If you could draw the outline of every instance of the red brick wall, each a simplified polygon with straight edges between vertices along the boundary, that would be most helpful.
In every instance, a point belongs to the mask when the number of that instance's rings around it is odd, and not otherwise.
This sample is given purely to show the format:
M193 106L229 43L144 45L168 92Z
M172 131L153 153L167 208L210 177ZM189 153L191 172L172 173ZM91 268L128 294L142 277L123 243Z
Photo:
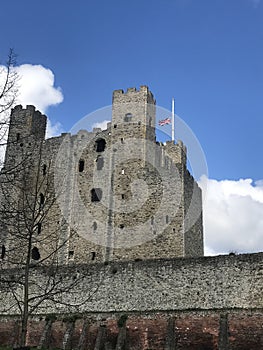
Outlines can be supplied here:
M90 314L88 319L77 319L70 329L70 324L75 319L62 318L53 322L46 344L51 348L63 348L63 342L66 349L83 349L91 350L105 348L115 349L117 344L123 344L123 338L126 342L126 349L133 350L167 350L171 349L192 350L263 350L263 313L258 311L211 312L207 312L161 313L143 315L129 314L125 326L126 331L120 340L118 321L121 315L97 315L95 320ZM17 322L13 319L6 320L2 319L0 323L0 345L6 345L15 346L19 330ZM30 320L27 339L29 346L38 346L45 327L45 320ZM71 329L66 341L65 333Z

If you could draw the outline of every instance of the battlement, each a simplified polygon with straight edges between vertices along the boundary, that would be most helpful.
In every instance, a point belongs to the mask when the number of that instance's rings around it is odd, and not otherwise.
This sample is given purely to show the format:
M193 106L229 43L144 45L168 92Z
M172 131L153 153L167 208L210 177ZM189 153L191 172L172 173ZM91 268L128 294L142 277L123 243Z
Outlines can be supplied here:
M17 147L22 150L24 146L25 147L33 147L37 143L42 142L45 138L47 119L46 115L42 114L40 111L36 110L35 106L31 105L27 105L25 109L21 105L17 105L11 110L9 131L8 136L7 147L5 161L5 166L8 162L13 163L13 158L17 158Z
M30 114L34 115L35 116L44 116L46 119L46 116L39 111L38 111L34 105L26 105L26 108L23 108L22 105L18 105L13 108L12 108L11 112L11 116L21 114L25 115L24 114L27 112L31 112Z
M113 91L113 104L115 99L117 100L121 98L129 97L129 98L134 96L135 94L138 95L148 96L149 101L147 100L148 103L155 103L156 102L151 91L149 90L148 86L144 85L141 85L139 89L139 91L136 87L132 87L128 88L127 89L125 93L124 90L121 89Z

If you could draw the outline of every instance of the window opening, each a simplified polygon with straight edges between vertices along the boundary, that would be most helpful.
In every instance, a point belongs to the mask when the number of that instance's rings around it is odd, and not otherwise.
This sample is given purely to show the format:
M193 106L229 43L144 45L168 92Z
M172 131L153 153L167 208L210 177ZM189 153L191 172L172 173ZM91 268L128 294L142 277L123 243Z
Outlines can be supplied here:
M122 224L121 223L119 227L122 229L124 228L124 225Z
M17 133L16 136L16 141L19 141L20 139L20 133Z
M125 195L123 194L121 195L122 199L125 199Z
M121 174L123 175L125 173L124 169L122 169Z
M1 250L1 259L4 259L6 252L6 250L5 245L2 245Z
M124 121L127 122L131 122L132 118L132 114L131 113L127 113L124 118Z
M91 252L91 260L94 261L96 256L96 253L95 252Z
M122 137L121 139L121 143L124 143L124 139Z
M82 160L79 160L79 172L83 172L84 168L84 163L85 165L84 160L80 159Z
M48 165L44 164L43 165L42 172L44 177L46 174L47 166Z
M114 128L117 128L117 124L114 124Z
M103 168L104 164L104 158L100 156L99 155L96 161L97 165L97 170L101 170Z
M106 142L104 139L99 139L95 141L96 145L96 152L103 152L105 150Z
M94 202L99 202L101 200L102 196L102 190L99 188L93 188L91 191L91 201Z
M73 258L74 256L74 251L72 250L70 250L68 254L69 259L70 258Z
M45 201L45 197L44 197L43 193L40 193L40 206L43 206Z
M31 256L33 260L38 260L40 259L40 255L39 251L37 247L33 247L31 252Z
M166 223L170 222L169 221L169 217L170 216L166 215Z
M94 231L98 230L97 229L97 224L94 220L92 227L93 226Z
M40 234L41 232L42 227L42 223L40 221L37 225L37 233Z
M154 223L154 217L151 217L151 225L155 224Z

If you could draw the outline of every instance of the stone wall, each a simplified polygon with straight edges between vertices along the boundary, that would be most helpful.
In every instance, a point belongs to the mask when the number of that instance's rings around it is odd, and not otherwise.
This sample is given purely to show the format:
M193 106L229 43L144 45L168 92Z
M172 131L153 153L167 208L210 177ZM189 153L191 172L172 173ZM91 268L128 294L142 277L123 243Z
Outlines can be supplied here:
M197 258L166 259L142 261L116 262L105 265L99 264L62 267L56 273L56 280L62 282L57 286L64 287L67 293L60 293L55 299L59 303L44 302L38 312L52 313L85 312L95 313L112 312L131 312L200 310L231 309L263 309L263 253L254 254ZM44 288L50 278L50 272L44 268L36 268L31 271L31 293L39 294ZM15 304L9 291L2 291L0 298L0 314L15 314L19 311L15 306L10 308L11 305ZM3 271L2 277L16 275L20 271L12 270ZM69 291L67 287L71 281L76 281ZM65 303L60 305L59 301Z
M84 349L113 349L168 350L172 349L197 350L211 349L220 350L261 350L263 346L262 330L263 326L263 253L254 254L207 257L195 259L190 258L128 262L115 262L107 265L99 264L61 268L59 275L64 286L71 280L79 278L79 283L64 295L60 294L58 299L64 303L78 304L85 301L83 305L73 306L45 303L31 319L28 336L28 344L34 346L38 345L69 349L73 348ZM15 345L19 332L18 310L9 308L13 302L11 295L2 290L0 304L0 344ZM31 278L44 286L48 277L45 269L35 269ZM18 272L10 270L5 272L10 275Z

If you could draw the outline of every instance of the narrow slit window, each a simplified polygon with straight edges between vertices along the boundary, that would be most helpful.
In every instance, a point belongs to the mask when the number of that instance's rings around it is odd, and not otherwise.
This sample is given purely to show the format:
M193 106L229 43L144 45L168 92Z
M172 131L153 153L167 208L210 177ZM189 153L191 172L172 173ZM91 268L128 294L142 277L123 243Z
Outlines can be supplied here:
M42 173L44 177L46 174L47 169L47 165L45 164L43 164Z
M3 260L5 258L6 250L5 245L2 245L1 250L1 259Z
M40 206L42 207L43 206L45 201L45 197L44 197L43 193L40 193Z
M97 229L97 224L94 220L92 227L93 225L93 230L96 231Z
M167 214L166 216L166 221L167 225L169 221L169 216Z
M16 136L16 141L19 141L20 139L20 133L17 133Z
M96 252L91 252L91 260L94 261L96 256Z
M85 163L84 160L80 159L82 160L79 160L79 172L83 172Z
M40 234L42 229L42 224L40 221L37 225L37 233Z

